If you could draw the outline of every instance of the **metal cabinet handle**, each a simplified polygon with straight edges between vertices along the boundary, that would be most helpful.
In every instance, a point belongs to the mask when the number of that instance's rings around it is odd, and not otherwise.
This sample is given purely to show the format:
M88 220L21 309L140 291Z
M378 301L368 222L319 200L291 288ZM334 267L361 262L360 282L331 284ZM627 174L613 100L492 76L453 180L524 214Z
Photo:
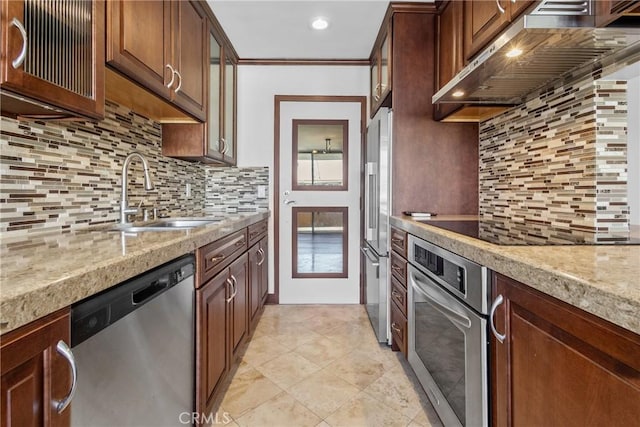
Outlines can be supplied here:
M265 255L264 250L261 248L259 248L257 252L261 257L257 264L259 266L263 265L264 262L266 258Z
M63 356L68 362L71 368L71 379L72 381L71 388L67 396L63 399L54 403L58 414L62 412L68 407L72 400L75 394L77 386L77 368L74 356L71 350L68 346L64 341L61 340L57 342L56 348L57 352Z
M297 202L294 200L286 199L282 202L286 205L289 205L294 204Z
M496 329L494 321L494 316L497 309L499 305L503 303L504 299L502 295L498 295L494 301L491 307L489 317L490 323L490 327L494 335L499 342L503 344L505 337L506 339L506 334L499 334Z
M221 144L222 142L222 147L223 147L221 151L220 151L223 155L227 153L228 149L228 145L225 138L220 138Z
M231 275L231 278L233 286L233 293L231 297L232 299L236 297L237 293L237 281L235 277L236 276Z
M210 262L215 263L224 259L225 258L225 254L220 254L222 255L213 256L210 260Z
M400 329L397 327L395 322L392 322L391 327L391 329L395 331L400 334L402 333L401 329Z
M171 78L170 82L166 85L167 88L171 88L175 80L175 71L173 67L169 64L166 64L165 68L167 68L170 70L171 74Z
M401 299L402 296L395 290L392 290L392 296L396 298Z
M496 0L496 2L498 9L502 15L503 14L507 11L501 6L501 5L499 1L500 0Z
M405 242L403 238L392 238L392 243L396 243L397 244Z
M245 241L244 239L235 243L235 246L239 247L245 245Z
M28 42L27 34L25 29L22 23L15 17L11 20L11 25L15 26L19 31L22 37L23 41L22 49L17 57L12 61L12 65L15 70L22 65L26 57L26 54Z
M392 270L393 270L399 273L402 273L403 271L402 267L398 266L394 264L391 265Z
M228 298L226 298L226 302L228 303L232 301L235 295L233 292L233 284L230 278L229 277L226 279L226 283L231 287L232 291L232 295Z
M178 76L179 80L178 85L175 90L175 93L179 92L181 88L182 84L182 77L179 71L175 70L175 74Z

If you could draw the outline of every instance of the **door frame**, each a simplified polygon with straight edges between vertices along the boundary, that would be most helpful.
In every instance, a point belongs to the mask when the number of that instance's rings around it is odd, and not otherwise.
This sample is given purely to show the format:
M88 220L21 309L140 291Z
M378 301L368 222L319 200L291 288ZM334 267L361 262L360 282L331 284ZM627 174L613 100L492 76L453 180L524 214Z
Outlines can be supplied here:
M280 243L279 239L280 197L280 104L284 102L334 102L359 103L361 107L360 131L361 135L360 184L359 208L360 212L360 242L364 237L364 211L363 202L364 180L363 182L366 135L367 107L367 96L334 96L312 95L274 95L274 156L273 163L274 167L273 174L274 181L273 188L274 247L273 261L274 265L274 293L268 295L267 304L279 304L279 262L280 258L279 251ZM360 257L361 266L359 279L360 299L360 304L364 304L364 284L362 270L362 258Z

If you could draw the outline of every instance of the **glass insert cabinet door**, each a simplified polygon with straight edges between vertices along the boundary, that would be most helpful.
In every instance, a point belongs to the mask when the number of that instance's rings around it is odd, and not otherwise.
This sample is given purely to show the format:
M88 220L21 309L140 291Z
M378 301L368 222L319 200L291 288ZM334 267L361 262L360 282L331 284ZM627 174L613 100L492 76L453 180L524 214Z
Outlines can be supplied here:
M348 258L347 249L348 227L348 207L343 207L292 207L293 227L292 261L293 269L292 276L298 278L348 278Z
M302 191L348 191L348 120L310 120L293 119L293 159L292 189Z

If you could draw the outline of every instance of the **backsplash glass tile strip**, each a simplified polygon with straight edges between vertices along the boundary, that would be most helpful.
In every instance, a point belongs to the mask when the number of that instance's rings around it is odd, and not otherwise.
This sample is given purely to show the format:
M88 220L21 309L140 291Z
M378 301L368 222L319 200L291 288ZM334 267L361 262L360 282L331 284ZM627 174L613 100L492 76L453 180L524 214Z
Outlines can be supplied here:
M222 212L232 213L268 210L268 201L269 171L268 167L258 167L246 168L231 167L227 168L208 168L206 172L206 189L205 212L215 213ZM265 186L265 197L258 197L257 190L260 185Z
M3 239L45 233L79 229L118 220L122 161L133 150L142 153L148 160L155 189L149 192L144 191L142 168L139 160L134 159L129 169L129 199L131 206L142 202L144 207L157 207L161 213L170 215L197 216L207 212L249 212L268 209L268 196L258 199L257 186L264 185L268 188L268 167L249 168L213 167L161 156L161 125L107 100L105 118L102 122L26 122L0 117L0 230ZM186 196L186 184L191 186L191 196Z
M142 153L148 160L155 189L149 192L144 191L142 168L139 160L134 159L129 170L129 199L131 206L142 202L143 206L154 207L169 214L177 212L184 215L201 213L204 207L205 171L201 165L161 156L161 125L116 104L107 101L104 121L98 122L23 122L2 117L0 136L0 200L1 206L0 227L3 237L13 237L21 234L83 228L92 225L118 220L122 162L127 155L135 150ZM191 197L186 196L185 188L187 183L191 183Z
M487 219L542 222L567 231L606 233L628 227L628 210L626 198L626 84L622 82L596 82L591 75L569 85L546 91L522 104L480 124L480 216Z

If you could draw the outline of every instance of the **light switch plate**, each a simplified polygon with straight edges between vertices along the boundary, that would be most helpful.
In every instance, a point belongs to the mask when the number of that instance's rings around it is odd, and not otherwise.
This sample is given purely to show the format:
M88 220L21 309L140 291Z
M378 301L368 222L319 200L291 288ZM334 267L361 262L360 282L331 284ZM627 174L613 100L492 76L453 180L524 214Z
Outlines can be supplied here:
M266 198L267 186L265 185L258 185L257 188L257 197L260 198Z

